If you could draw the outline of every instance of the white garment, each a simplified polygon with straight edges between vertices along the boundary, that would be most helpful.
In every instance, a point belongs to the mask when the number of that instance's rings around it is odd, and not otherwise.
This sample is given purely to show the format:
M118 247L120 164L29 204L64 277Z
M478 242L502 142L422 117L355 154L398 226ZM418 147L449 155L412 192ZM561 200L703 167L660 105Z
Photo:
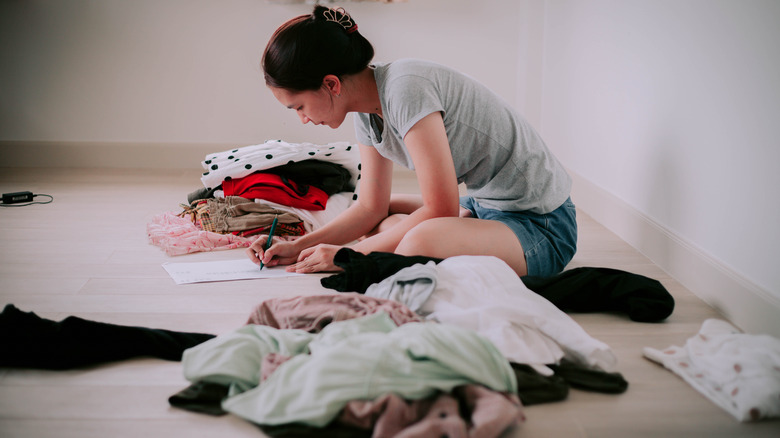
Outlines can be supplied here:
M662 365L682 378L702 394L735 417L738 421L754 421L759 419L780 417L780 340L768 335L753 335L741 333L737 328L725 321L716 319L706 319L698 334L688 339L683 347L672 346L662 351L647 347L642 350L645 357Z
M459 256L446 259L437 265L417 265L404 269L367 289L366 295L381 298L396 297L408 306L420 299L421 294L430 294L429 298L416 310L428 319L474 330L489 339L510 361L530 365L547 376L553 373L544 364L557 364L564 357L583 366L609 371L616 370L617 359L608 345L588 335L580 325L550 302L527 288L517 275L504 261L492 256ZM422 287L415 289L409 288L409 268L415 268L417 277L424 280L431 290ZM404 293L399 293L399 288L405 288Z
M352 202L353 193L349 192L342 192L329 196L325 210L308 210L287 206L269 201L256 198L256 202L268 205L276 209L294 214L299 217L303 221L306 231L309 232L316 230L328 223L348 208Z

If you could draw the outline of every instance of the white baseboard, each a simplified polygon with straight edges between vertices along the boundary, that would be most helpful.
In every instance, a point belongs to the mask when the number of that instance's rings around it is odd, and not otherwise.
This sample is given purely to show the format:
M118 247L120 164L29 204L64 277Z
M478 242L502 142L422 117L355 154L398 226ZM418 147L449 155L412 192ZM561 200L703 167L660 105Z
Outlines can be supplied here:
M722 314L726 318L746 332L753 333L766 333L780 338L780 299L741 276L682 237L677 235L635 209L620 199L569 169L573 181L572 198L576 205L595 220L603 225L640 252L688 289Z

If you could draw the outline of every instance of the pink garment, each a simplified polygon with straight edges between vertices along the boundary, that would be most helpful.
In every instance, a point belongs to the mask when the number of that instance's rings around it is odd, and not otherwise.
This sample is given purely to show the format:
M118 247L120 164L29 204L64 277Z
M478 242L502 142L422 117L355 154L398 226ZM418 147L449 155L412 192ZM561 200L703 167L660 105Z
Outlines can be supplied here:
M256 239L227 234L222 234L200 230L187 218L182 218L171 212L167 212L162 214L154 216L147 226L147 233L151 243L162 248L169 256L173 256L197 252L240 248L241 247L249 247Z
M452 438L489 438L501 436L508 428L517 426L525 420L522 410L522 406L517 396L500 393L478 385L471 384L457 387L450 394L442 393L420 400L406 401L394 394L387 394L373 400L357 400L349 402L337 419L339 423L366 430L373 430L371 438L420 438L444 436Z
M423 319L404 305L398 302L385 299L370 297L354 292L337 294L275 298L267 300L255 307L246 324L265 325L280 329L302 329L310 332L317 333L330 322L347 320L375 313L379 311L385 311L398 326L410 322L419 322Z
M276 353L272 352L265 355L262 360L261 365L261 382L266 380L278 367L291 358L291 356L284 355L280 353Z

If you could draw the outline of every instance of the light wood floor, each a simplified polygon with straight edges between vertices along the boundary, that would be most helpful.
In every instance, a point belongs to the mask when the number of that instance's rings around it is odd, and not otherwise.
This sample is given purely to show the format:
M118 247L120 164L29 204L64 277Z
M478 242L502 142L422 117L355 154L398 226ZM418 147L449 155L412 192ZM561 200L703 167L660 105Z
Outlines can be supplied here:
M270 296L332 292L321 288L318 275L295 278L227 282L176 286L161 266L166 261L197 261L242 258L242 250L201 253L171 258L147 242L145 227L151 216L166 211L179 211L178 204L200 185L198 170L154 171L150 170L0 169L0 189L3 193L27 190L54 195L53 204L0 209L0 306L10 302L25 310L56 320L72 315L104 322L220 334L242 326L254 305ZM594 394L573 390L566 401L526 407L527 423L506 435L516 437L780 437L780 421L741 424L668 371L642 357L642 348L680 345L698 331L704 319L721 316L643 256L579 210L579 251L570 266L606 266L658 278L677 299L675 313L663 324L636 323L617 315L581 314L572 316L593 336L611 345L619 359L619 370L631 384L623 395ZM179 363L152 359L139 359L86 369L54 372L29 370L0 369L0 437L98 437L263 437L258 428L234 416L212 417L170 408L166 398L187 386ZM398 191L414 191L414 181L407 178L396 182Z

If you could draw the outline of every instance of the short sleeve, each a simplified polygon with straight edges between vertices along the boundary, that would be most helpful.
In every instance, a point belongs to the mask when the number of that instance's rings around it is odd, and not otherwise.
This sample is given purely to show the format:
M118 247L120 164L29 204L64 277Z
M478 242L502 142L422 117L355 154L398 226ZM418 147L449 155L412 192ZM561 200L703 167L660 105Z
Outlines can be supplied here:
M370 128L370 118L368 114L364 113L354 113L353 120L357 142L363 145L372 146L373 142L371 138L369 130Z
M385 93L387 112L385 116L397 130L399 136L402 140L410 129L423 118L435 112L444 112L444 106L434 83L429 79L413 74L408 74L395 79L386 85Z

